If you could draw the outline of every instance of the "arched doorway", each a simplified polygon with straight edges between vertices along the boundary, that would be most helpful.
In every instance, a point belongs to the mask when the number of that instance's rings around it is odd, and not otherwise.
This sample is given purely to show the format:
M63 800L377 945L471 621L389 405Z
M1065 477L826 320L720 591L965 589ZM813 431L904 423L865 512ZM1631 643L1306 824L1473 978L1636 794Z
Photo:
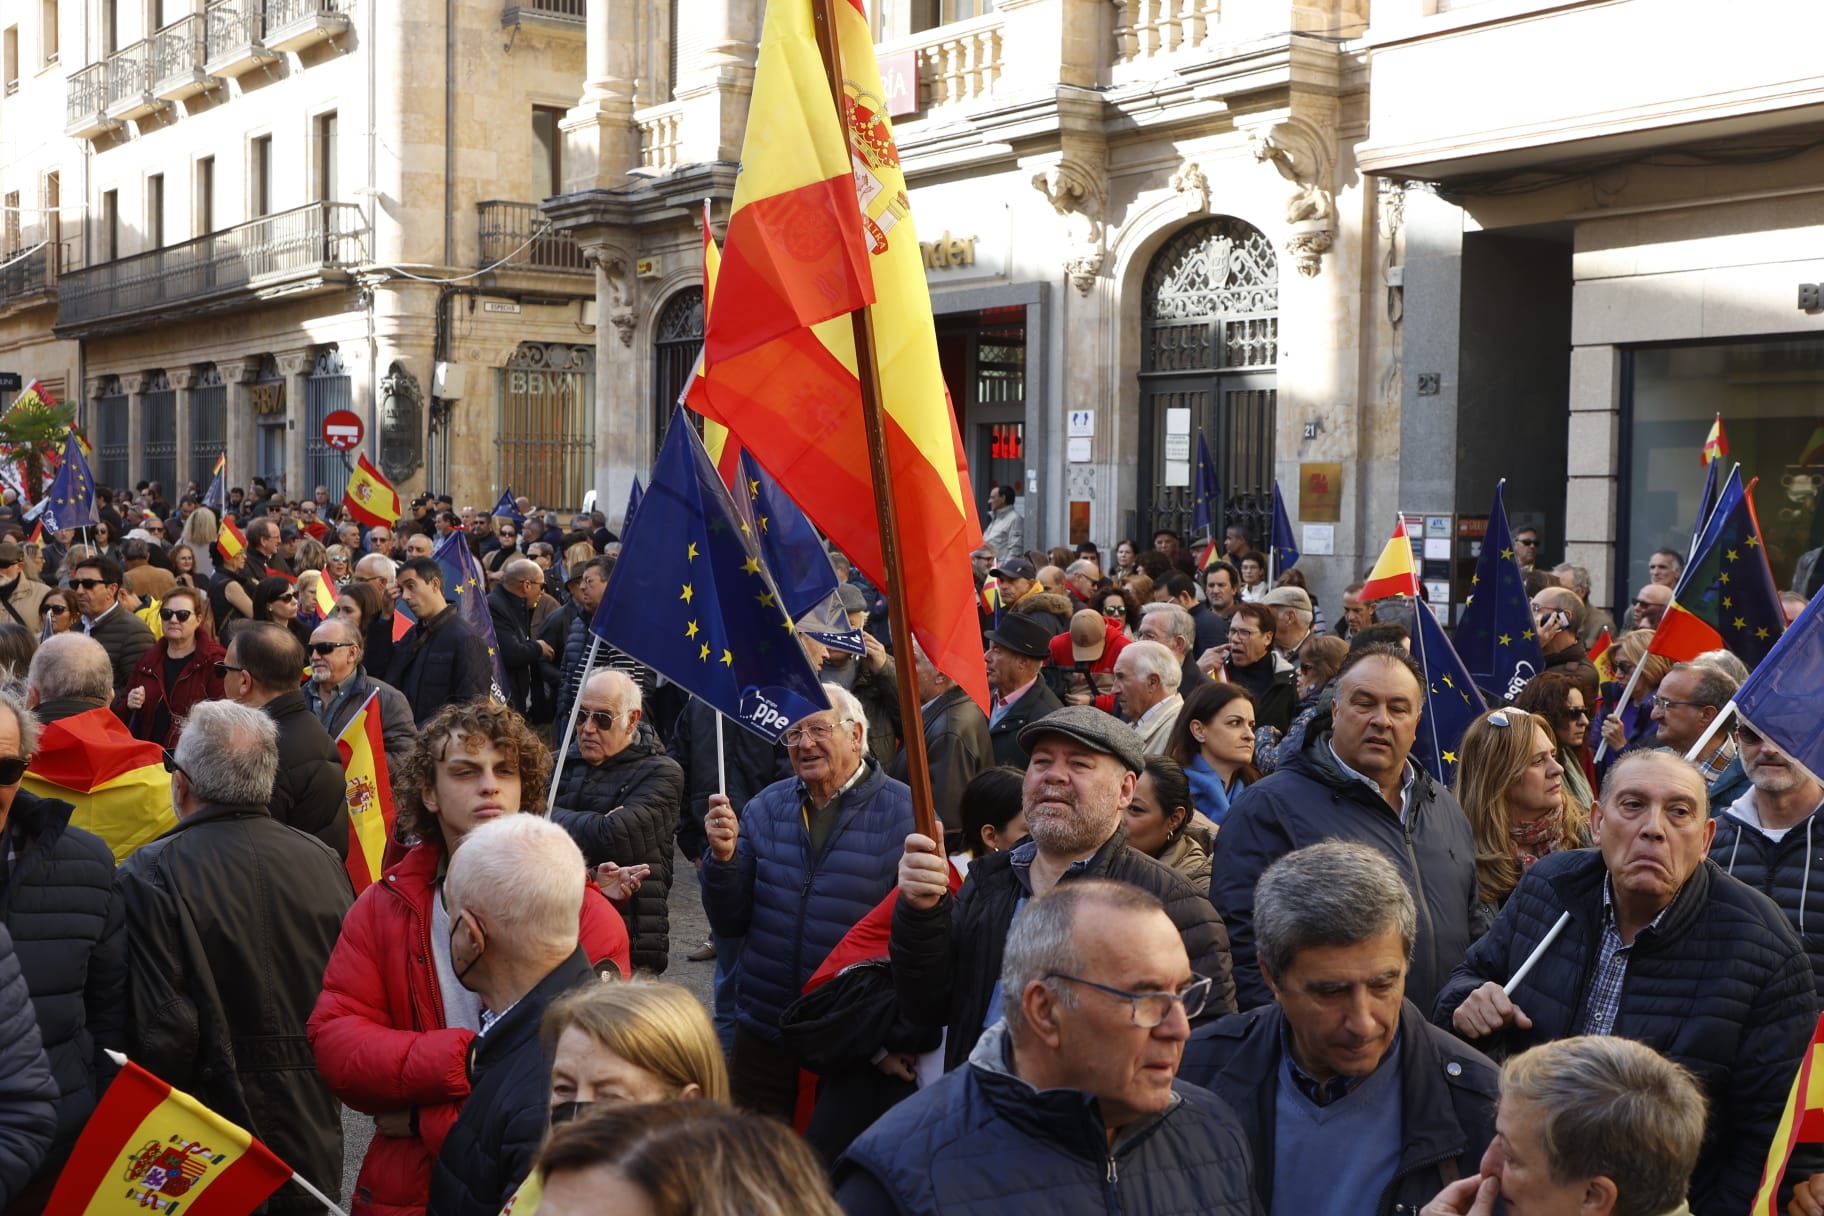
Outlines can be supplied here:
M690 286L679 291L668 299L658 313L653 332L653 411L651 420L653 441L652 451L656 454L661 445L676 403L689 381L702 349L704 338L704 298L701 286Z
M1222 499L1216 534L1233 522L1246 525L1259 546L1267 543L1274 471L1278 285L1277 259L1270 242L1256 227L1226 215L1189 227L1170 241L1150 262L1144 284L1139 396L1142 464L1137 542L1144 547L1158 528L1173 528L1190 540L1197 442L1200 432L1209 447Z

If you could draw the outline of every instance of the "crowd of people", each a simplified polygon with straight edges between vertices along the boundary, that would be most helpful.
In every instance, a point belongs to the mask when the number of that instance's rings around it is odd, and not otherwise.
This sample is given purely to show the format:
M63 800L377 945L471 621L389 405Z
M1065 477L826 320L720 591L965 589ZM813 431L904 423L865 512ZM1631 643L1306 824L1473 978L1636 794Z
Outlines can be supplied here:
M1348 586L1328 618L1295 567L1276 578L1238 525L1203 557L1165 530L1150 545L1027 551L1015 497L997 489L974 566L992 703L981 707L921 652L907 665L920 712L907 720L878 589L834 553L843 607L867 644L854 656L798 636L831 706L791 723L777 745L737 728L587 628L620 556L601 515L464 508L424 495L392 526L361 528L327 497L291 503L258 484L226 495L244 550L196 493L100 492L101 525L31 541L14 506L0 506L0 1153L0 1208L39 1212L124 1055L253 1133L326 1194L342 1190L344 1107L373 1120L351 1203L354 1213L489 1216L536 1190L540 1212L912 1214L978 1211L1730 1214L1748 1211L1824 993L1824 883L1810 874L1823 783L1743 722L1712 730L1748 671L1727 651L1672 665L1646 650L1679 558L1660 554L1603 676L1588 655L1605 624L1583 569L1541 565L1536 530L1514 536L1546 663L1471 723L1448 786L1412 757L1427 686L1400 619ZM365 706L377 710L397 817L378 878L356 894L341 734ZM716 973L711 1007L665 980L679 865L696 868ZM453 536L478 559L505 687L433 553ZM1805 1216L1824 1214L1824 1161L1798 1149L1779 1200ZM907 731L923 732L939 833L919 832L907 778ZM136 747L164 766L123 812L117 778ZM265 1211L319 1210L302 1188L285 1187Z

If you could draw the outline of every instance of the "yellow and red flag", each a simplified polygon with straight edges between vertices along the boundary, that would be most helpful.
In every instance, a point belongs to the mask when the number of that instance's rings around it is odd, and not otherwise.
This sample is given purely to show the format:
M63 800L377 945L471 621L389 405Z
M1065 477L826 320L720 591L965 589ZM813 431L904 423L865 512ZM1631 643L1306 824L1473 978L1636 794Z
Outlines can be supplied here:
M1728 455L1728 448L1719 412L1715 417L1713 424L1707 435L1700 452L1700 463L1705 467L1718 459Z
M319 572L314 598L314 606L319 620L328 620L334 612L336 597L335 583L328 568L324 567Z
M1412 545L1405 532L1403 522L1397 524L1393 536L1384 547L1360 593L1360 599L1364 602L1395 596L1420 597L1420 590L1413 558Z
M1778 1191L1793 1149L1796 1145L1824 1143L1824 1017L1820 1019L1811 1042L1801 1059L1782 1117L1770 1146L1762 1177L1750 1216L1778 1216Z
M163 751L157 744L136 739L108 707L100 707L42 725L39 743L21 783L32 793L72 803L71 825L98 835L113 851L117 864L144 844L177 826L171 799L170 778L163 765Z
M1605 626L1600 632L1594 643L1587 652L1589 660L1595 667L1599 676L1599 683L1609 683L1614 681L1610 652L1613 644L1611 630Z
M699 411L730 428L805 513L876 585L888 585L876 512L856 507L874 500L851 313L869 304L898 524L902 586L913 632L933 662L986 708L988 700L973 582L963 557L981 536L953 411L941 373L924 267L861 0L827 0L845 78L841 111L833 101L818 46L811 0L777 0L767 6L746 137L715 302L707 321Z
M149 1212L180 1216L247 1216L295 1173L253 1135L127 1060L88 1120L44 1210L74 1216L141 1216Z
M345 770L350 829L350 844L346 865L357 894L382 876L382 860L395 823L396 815L385 748L381 706L377 691L371 694L336 740Z
M248 547L246 537L230 515L224 514L218 532L217 545L225 557L232 557L244 553Z
M706 416L703 421L702 435L705 448L724 483L732 489L738 472L741 446L726 426ZM709 202L705 199L703 217L703 278L704 312L706 319L713 303L721 259L711 231ZM687 402L698 408L690 398L696 395L696 388L704 374L704 359L700 351L686 394Z
M365 527L392 527L401 516L400 500L394 487L369 460L363 452L358 458L355 469L351 473L343 502L355 520Z

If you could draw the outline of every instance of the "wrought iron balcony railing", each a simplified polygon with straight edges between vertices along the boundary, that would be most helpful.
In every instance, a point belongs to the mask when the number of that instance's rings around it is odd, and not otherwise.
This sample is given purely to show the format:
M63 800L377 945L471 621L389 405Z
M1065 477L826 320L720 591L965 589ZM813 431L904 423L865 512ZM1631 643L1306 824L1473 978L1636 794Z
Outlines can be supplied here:
M589 274L590 269L573 237L565 232L550 231L536 203L501 201L486 201L478 204L481 266L492 266L506 258L503 267Z
M152 40L152 76L154 93L165 100L179 100L211 87L216 82L203 70L207 58L206 19L201 13L180 18L156 32Z
M49 297L54 294L60 273L76 269L80 264L80 238L68 238L60 243L48 243L23 257L14 252L0 259L0 308L10 306L32 298Z
M104 113L107 96L106 85L107 75L105 62L99 62L77 70L68 77L66 101L66 133L76 137L81 137L108 126Z

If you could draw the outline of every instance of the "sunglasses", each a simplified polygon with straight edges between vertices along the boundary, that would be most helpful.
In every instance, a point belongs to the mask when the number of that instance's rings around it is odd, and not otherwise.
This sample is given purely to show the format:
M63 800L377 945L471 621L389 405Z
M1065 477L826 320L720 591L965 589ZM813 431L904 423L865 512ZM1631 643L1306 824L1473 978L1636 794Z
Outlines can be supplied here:
M0 757L0 786L10 786L20 782L29 764L28 758L15 756Z
M158 616L164 621L170 621L175 620L181 623L190 621L194 614L192 610L184 609L161 609Z
M583 709L578 713L579 725L584 722L592 723L597 730L606 731L611 730L621 714L608 711Z
M295 602L298 598L295 592L287 592L274 598L274 602Z
M327 657L338 649L348 647L352 647L355 643L347 642L311 642L307 649L314 655Z
M74 578L70 580L70 585L73 589L88 590L110 585L102 579L90 578Z
M1591 713L1587 708L1580 707L1565 709L1564 714L1565 718L1569 720L1586 720L1592 717Z
M58 604L48 604L41 607L41 615L47 614L60 616L68 613L69 609L66 605Z
M1763 736L1756 730L1744 723L1739 722L1734 730L1739 742L1751 745L1760 745L1763 741Z
M215 676L219 679L225 679L228 673L232 672L241 673L246 671L244 667L231 665L224 661L217 661L212 665Z
M177 762L174 751L167 749L161 749L161 757L163 765L167 773L183 773L188 777L187 773Z

